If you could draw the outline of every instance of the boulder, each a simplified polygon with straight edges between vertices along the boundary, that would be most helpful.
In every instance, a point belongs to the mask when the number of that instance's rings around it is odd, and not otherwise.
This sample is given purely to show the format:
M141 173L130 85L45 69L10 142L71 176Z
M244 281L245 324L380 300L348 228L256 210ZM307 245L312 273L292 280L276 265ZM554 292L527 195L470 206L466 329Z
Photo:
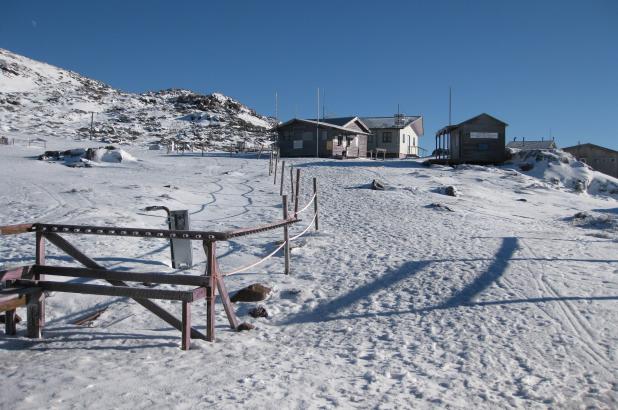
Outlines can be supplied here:
M458 196L457 191L454 186L448 186L443 188L443 193L448 196L456 197Z
M534 164L530 163L523 163L519 165L520 170L526 172L531 170L534 168Z
M246 331L251 330L255 328L255 326L247 322L243 322L236 328L238 332L239 331Z
M258 283L243 288L238 291L230 298L233 303L240 302L256 302L261 301L267 298L271 291L271 288L270 288Z
M379 181L374 179L371 184L371 189L374 190L384 190L385 188L383 183Z
M258 305L258 306L251 309L250 309L248 313L251 317L256 318L262 317L267 318L270 316L264 306L260 305Z

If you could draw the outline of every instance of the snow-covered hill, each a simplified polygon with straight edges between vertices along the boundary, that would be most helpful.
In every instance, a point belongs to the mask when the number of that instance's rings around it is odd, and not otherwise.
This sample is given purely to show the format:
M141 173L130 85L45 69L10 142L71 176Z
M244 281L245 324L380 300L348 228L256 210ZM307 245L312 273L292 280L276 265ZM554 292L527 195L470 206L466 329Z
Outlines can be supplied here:
M208 146L224 148L242 141L252 144L267 140L269 136L266 131L275 123L273 119L258 114L250 108L231 98L218 93L203 96L187 90L173 89L137 94L122 92L98 81L0 49L0 136L17 138L24 137L57 137L69 139L90 139L91 113L94 113L94 138L100 141L118 143L144 144L177 137L191 141L202 141Z
M618 179L595 170L585 163L577 160L573 155L559 149L552 150L513 150L512 158L504 164L503 168L510 168L530 177L531 184L542 184L546 187L552 187L578 193L585 193L593 195L610 196L618 198Z

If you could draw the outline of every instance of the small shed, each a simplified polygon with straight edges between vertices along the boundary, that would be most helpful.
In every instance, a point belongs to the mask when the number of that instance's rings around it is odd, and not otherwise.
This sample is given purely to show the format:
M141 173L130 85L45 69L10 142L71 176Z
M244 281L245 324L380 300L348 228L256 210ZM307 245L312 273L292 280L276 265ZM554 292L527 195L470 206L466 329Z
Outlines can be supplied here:
M557 149L557 145L553 139L544 140L546 139L534 140L523 138L521 140L517 140L517 138L515 138L507 144L507 148L511 148L523 150L544 150Z
M318 157L352 158L367 157L367 137L370 133L369 128L357 117L342 117L340 118L329 118L321 120L295 118L281 124L276 128L278 136L278 146L282 157Z
M506 158L505 137L506 123L485 113L484 113L457 124L444 127L436 133L436 147L434 154L436 158L434 162L454 164L463 163L490 164L503 162Z
M563 150L572 154L578 160L586 163L594 169L605 174L618 178L618 151L590 143L586 143L564 148Z

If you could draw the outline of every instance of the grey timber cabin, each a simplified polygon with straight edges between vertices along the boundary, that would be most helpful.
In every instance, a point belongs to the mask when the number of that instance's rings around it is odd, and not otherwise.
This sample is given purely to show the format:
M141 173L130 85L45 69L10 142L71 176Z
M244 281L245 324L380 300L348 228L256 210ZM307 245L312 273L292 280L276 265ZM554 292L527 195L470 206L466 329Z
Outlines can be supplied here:
M590 143L586 143L564 148L563 150L572 154L578 160L587 164L594 169L605 174L618 178L618 151L617 151Z
M526 140L526 138L522 138L522 140L517 140L515 137L511 142L507 143L506 147L511 148L523 150L546 150L557 149L557 145L553 139L545 140L546 139L536 140Z
M424 134L423 120L423 116L406 116L402 114L395 114L394 116L386 117L361 117L361 119L369 128L372 134L368 136L368 151L372 151L378 149L385 149L387 157L405 158L409 156L416 157L420 156L419 138Z
M506 158L505 137L506 123L484 113L455 125L449 125L439 130L436 134L436 148L433 155L437 158L431 162L454 164L464 163L485 164L492 164L504 162Z
M278 145L281 157L315 157L316 153L320 157L345 158L362 158L367 156L367 137L370 133L369 128L357 117L343 117L339 118L329 118L317 120L313 119L302 119L294 118L276 127L278 138ZM319 131L319 138L316 143Z

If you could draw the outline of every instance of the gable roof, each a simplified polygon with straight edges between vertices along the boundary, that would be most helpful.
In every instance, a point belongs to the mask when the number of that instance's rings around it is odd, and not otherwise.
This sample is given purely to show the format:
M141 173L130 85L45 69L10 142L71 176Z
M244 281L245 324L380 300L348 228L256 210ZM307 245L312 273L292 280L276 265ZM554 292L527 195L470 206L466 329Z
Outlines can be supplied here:
M508 126L508 124L486 113L482 113L478 115L473 117L454 125L449 125L442 128L436 132L436 136L446 134L453 130L462 126L477 119L477 118L485 116L493 120L506 126Z
M327 123L340 126L345 126L349 123L353 121L353 120L358 117L353 116L350 116L346 117L324 118L322 118L318 121L322 123ZM309 120L316 121L318 120L312 118L312 119Z
M304 119L294 118L290 120L278 125L276 129L289 125L295 122L314 125L318 126L322 128L328 128L335 129L346 132L352 134L356 134L369 135L370 132L359 131L359 130L346 127L347 126L342 126L328 122L319 121L312 119ZM365 129L369 130L363 122L357 117L349 117L350 119L346 124L346 125L354 120L358 120L359 122ZM324 120L328 121L329 119Z
M534 140L522 140L518 141L514 140L507 143L506 147L508 148L527 149L531 150L546 149L551 149L558 148L554 140L540 140L542 141Z
M585 144L574 145L576 146L567 147L563 148L563 150L569 152L577 150L580 147L586 146L611 153L616 154L618 154L618 151L613 150L605 147L590 143L583 143Z
M377 128L402 128L407 126L421 118L421 116L402 116L403 121L403 125L397 125L395 116L387 116L383 117L361 117L361 119L370 129Z

